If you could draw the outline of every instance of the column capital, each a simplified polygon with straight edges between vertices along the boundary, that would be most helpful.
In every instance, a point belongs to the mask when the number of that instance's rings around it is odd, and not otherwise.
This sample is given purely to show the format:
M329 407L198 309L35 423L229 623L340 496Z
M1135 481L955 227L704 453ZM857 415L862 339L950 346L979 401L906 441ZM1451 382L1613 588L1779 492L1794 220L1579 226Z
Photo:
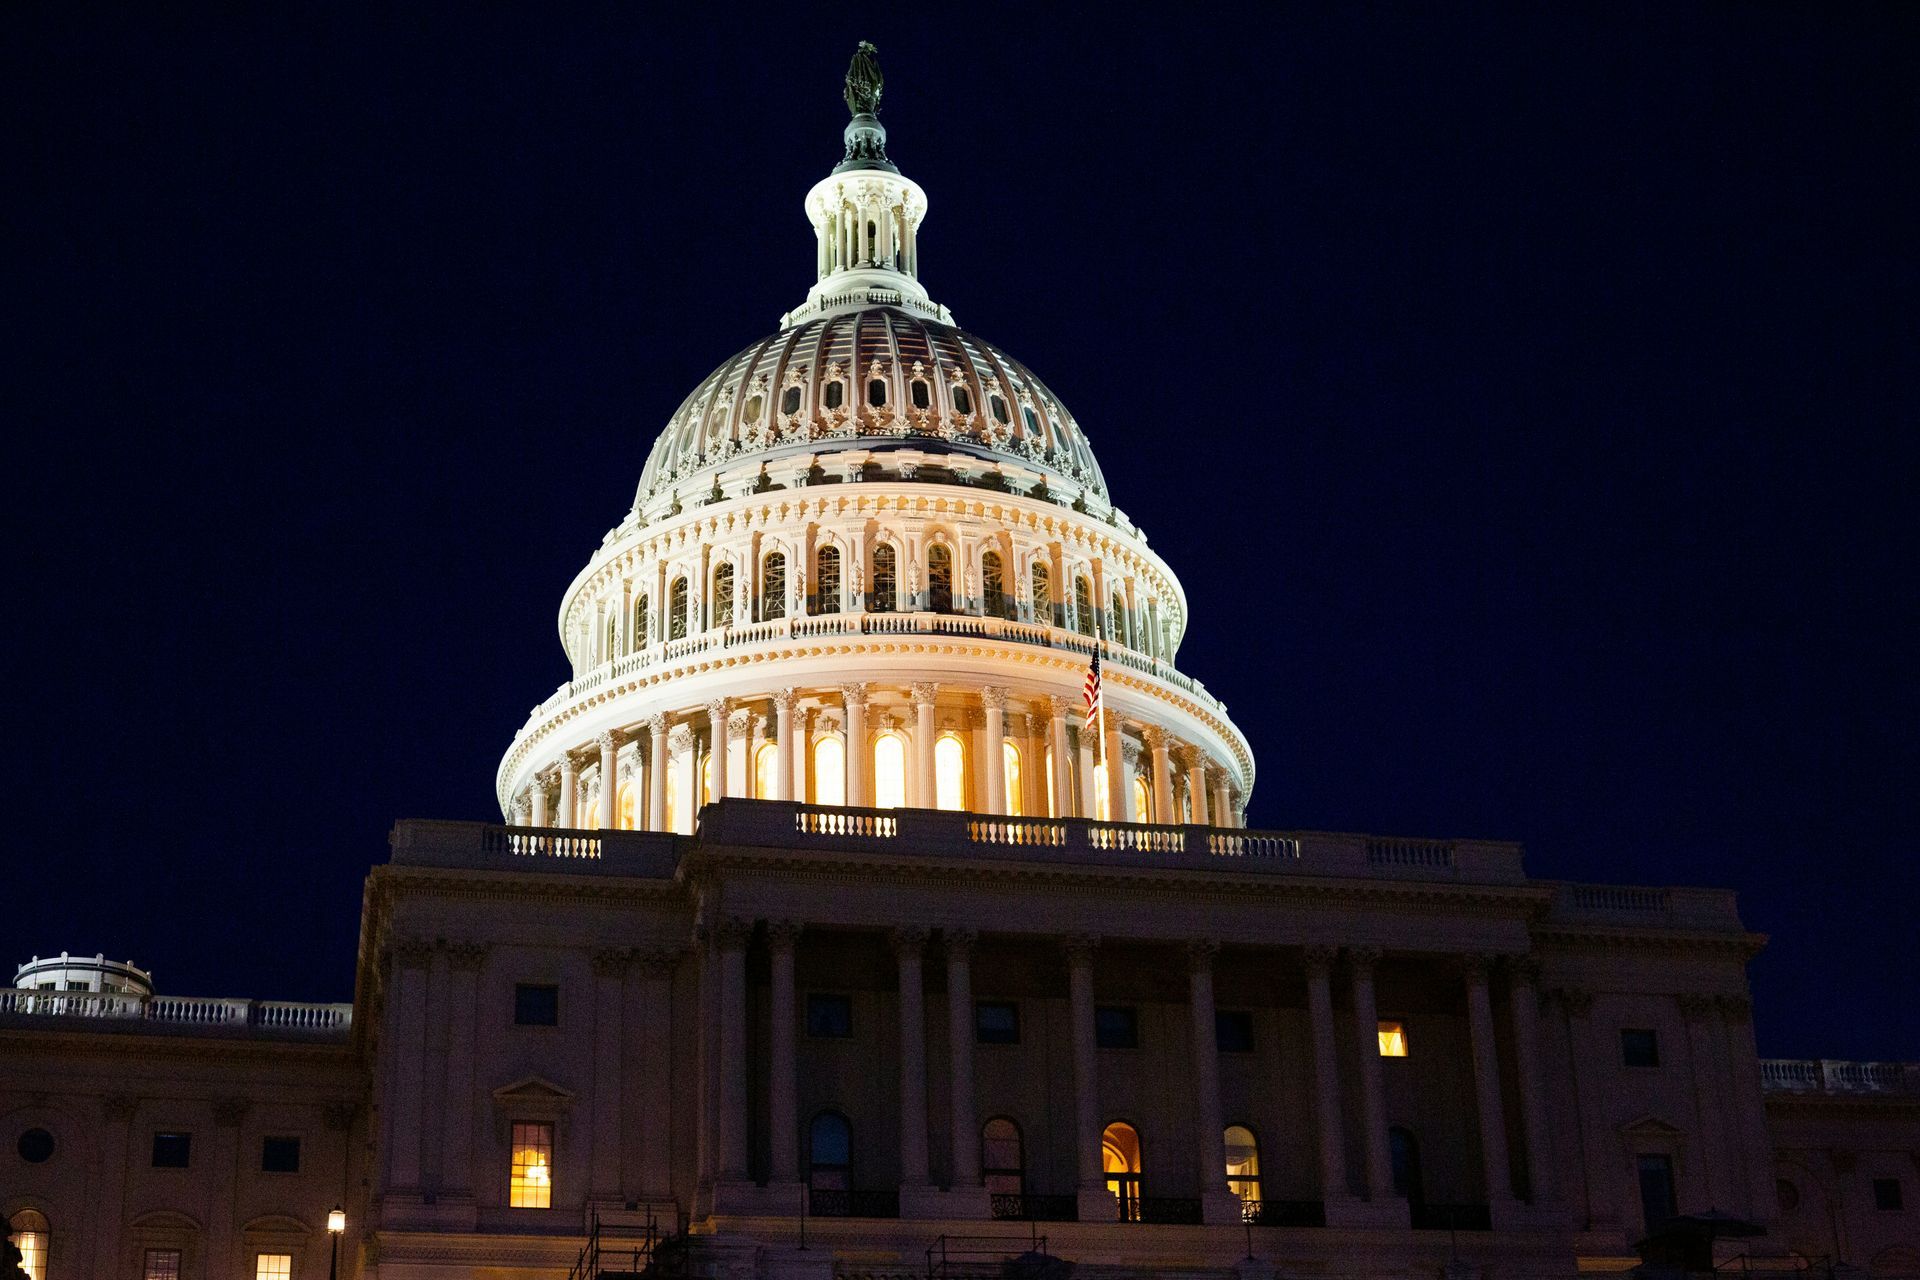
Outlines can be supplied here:
M727 721L730 735L744 739L750 734L754 717L752 712L744 708L739 708L729 713Z
M633 953L635 964L644 978L671 978L683 952L679 948L669 947L637 948Z
M990 710L1004 711L1007 703L1008 693L1004 687L984 686L978 692L983 709Z
M673 727L666 736L669 749L676 754L683 754L692 748L696 739L693 728L689 724L683 723Z
M1338 947L1324 945L1309 945L1302 949L1303 962L1309 977L1327 977L1338 955Z
M1377 947L1353 947L1347 949L1347 960L1352 975L1357 978L1370 977L1382 956L1382 949Z
M1207 766L1207 758L1203 749L1192 744L1180 743L1173 748L1173 755L1183 769L1190 773L1196 770L1204 771Z
M1050 695L1046 700L1051 718L1058 721L1065 721L1074 704L1073 700L1064 696L1056 695Z
M725 722L730 710L730 705L727 699L721 698L712 700L704 704L705 709L712 722L717 726Z
M846 706L864 708L867 704L869 693L869 686L867 682L851 682L840 685Z
M562 751L556 760L556 767L563 778L567 775L577 773L578 767L570 751Z
M964 960L969 957L978 938L978 932L970 928L942 928L942 942L944 953L949 960L959 959Z
M613 731L605 731L598 735L595 740L598 747L602 753L616 751L622 744L624 740L621 735Z
M614 947L593 948L589 955L594 974L599 977L619 977L625 975L633 954L630 949Z
M665 735L669 728L669 716L663 712L659 712L650 716L645 722L650 733L654 735Z
M511 810L514 825L521 826L526 826L529 815L529 804L524 795L512 801Z
M1468 953L1459 957L1457 962L1460 974L1469 986L1485 986L1495 957L1485 953Z
M1690 1022L1704 1020L1719 1010L1718 999L1712 995L1693 993L1685 993L1678 996L1678 1004L1684 1018Z
M713 936L718 946L723 950L743 950L747 944L752 932L754 923L751 919L730 916L720 919L713 927Z
M1216 939L1206 938L1186 941L1185 948L1187 966L1190 973L1210 973L1220 948L1220 944Z
M477 972L482 968L489 951L489 944L484 942L464 941L451 941L444 944L450 967L455 972Z
M1544 1003L1556 1004L1564 1008L1570 1017L1584 1017L1590 1012L1595 994L1589 989L1571 986L1561 986L1548 989L1541 993L1541 998Z
M796 945L804 926L799 922L783 919L768 921L767 926L767 937L770 948L775 951L792 951Z
M936 701L939 685L935 682L923 681L911 683L910 690L911 698L916 707L925 706L930 706Z
M1156 754L1163 754L1167 752L1170 739L1165 729L1157 724L1146 724L1141 727L1140 732L1146 747Z
M794 708L800 692L797 687L785 687L775 691L770 697L777 716L783 717L790 716Z
M897 926L890 930L888 936L889 946L897 957L918 957L923 953L929 937L929 930L922 926L914 925Z
M1061 939L1060 946L1071 967L1091 966L1094 953L1100 942L1099 936L1090 934L1069 934Z
M1510 982L1516 986L1532 987L1536 985L1540 977L1542 966L1537 956L1530 953L1507 957L1504 963L1504 967Z
M1143 747L1130 739L1121 737L1121 751L1124 768L1130 774L1138 769ZM1119 726L1115 725L1109 727L1109 733L1117 736L1121 733Z

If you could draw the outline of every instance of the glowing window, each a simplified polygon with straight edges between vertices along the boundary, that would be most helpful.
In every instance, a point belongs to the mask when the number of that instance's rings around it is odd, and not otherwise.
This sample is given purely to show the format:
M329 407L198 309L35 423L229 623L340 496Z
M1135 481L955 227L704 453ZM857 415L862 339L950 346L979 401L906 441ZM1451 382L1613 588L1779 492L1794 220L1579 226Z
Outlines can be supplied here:
M1005 579L1001 558L996 552L988 551L982 556L982 606L984 614L994 617L1002 617L1006 615L1007 600L1005 590Z
M36 1210L22 1209L9 1220L9 1238L21 1255L20 1267L31 1280L45 1280L47 1257L50 1239L50 1226L47 1219ZM176 1253L175 1276L179 1272Z
M797 386L790 386L783 393L780 411L784 414L791 415L799 412L801 400L801 389Z
M1139 1217L1142 1162L1138 1133L1126 1122L1107 1125L1102 1138L1102 1159L1107 1189L1115 1194L1119 1202L1119 1216L1122 1221L1137 1221Z
M885 405L887 398L887 384L883 379L875 378L869 380L867 386L867 394L869 405L877 407Z
M930 390L928 384L923 380L915 379L910 385L911 402L914 408L924 410L930 407Z
M956 735L946 734L937 739L935 746L935 780L936 784L935 807L945 810L961 810L965 808L965 783L966 765L964 744Z
M754 794L757 799L773 799L776 794L776 783L775 770L777 765L778 753L776 745L770 742L764 742L756 749L754 759Z
M1403 1058L1409 1056L1409 1043L1405 1026L1401 1021L1378 1021L1378 1043L1380 1056Z
M827 409L832 410L840 408L844 400L845 391L843 382L835 380L827 383L824 392L824 402Z
M144 1255L143 1280L179 1280L181 1272L181 1251L177 1249L147 1249Z
M685 577L680 577L673 580L669 593L669 639L682 639L687 635L688 584Z
M775 552L767 555L763 562L761 619L767 620L785 617L786 592L785 585L785 559L783 553Z
M258 1253L256 1257L255 1280L290 1280L292 1269L292 1255L281 1253Z
M1005 802L1008 815L1017 817L1022 816L1024 808L1020 750L1011 740L1003 741L1003 768L1005 776Z
M1231 1125L1224 1130L1225 1166L1228 1188L1245 1204L1257 1203L1262 1199L1257 1141L1251 1130L1241 1125Z
M874 566L872 588L867 607L871 612L892 612L896 609L897 587L897 552L891 544L881 544L875 548L873 555Z
M1141 822L1151 822L1155 820L1152 811L1150 791L1145 781L1136 776L1132 781L1132 792L1135 820Z
M953 405L955 413L964 416L970 416L973 412L970 390L962 384L954 384L951 388Z
M733 624L734 604L734 570L732 564L722 564L715 571L713 585L712 619L715 626L729 626Z
M873 775L874 805L881 808L902 807L906 804L906 753L904 740L897 733L887 732L875 739L873 747Z
M821 737L814 745L812 776L815 804L841 806L846 804L844 748L839 737Z
M814 587L813 612L817 614L834 614L840 612L841 578L841 557L839 549L833 546L824 546L817 549Z
M515 1122L512 1126L510 1193L510 1208L547 1208L551 1206L552 1183L553 1127L550 1123L533 1123Z
M995 1118L987 1122L982 1131L981 1153L983 1181L990 1196L1020 1196L1024 1190L1023 1163L1023 1144L1018 1126L1008 1118Z
M630 647L636 649L646 647L650 637L650 615L649 598L643 594L637 601L634 607L633 641Z
M743 420L748 423L757 423L760 419L764 404L764 397L758 394L754 394L746 401L743 411Z
M616 801L616 823L619 829L626 830L639 829L637 823L638 789L634 781L630 780L619 788Z
M1101 761L1095 764L1093 771L1093 779L1095 818L1100 821L1111 821L1110 800L1107 783L1107 762Z
M602 656L604 660L610 660L618 654L618 617L611 614L606 618L603 639L603 651Z
M712 802L712 776L713 762L711 756L702 756L702 762L700 775L701 783L701 790L699 804L703 806Z
M943 543L933 543L928 550L928 608L935 612L950 612L953 606L953 575L951 550Z

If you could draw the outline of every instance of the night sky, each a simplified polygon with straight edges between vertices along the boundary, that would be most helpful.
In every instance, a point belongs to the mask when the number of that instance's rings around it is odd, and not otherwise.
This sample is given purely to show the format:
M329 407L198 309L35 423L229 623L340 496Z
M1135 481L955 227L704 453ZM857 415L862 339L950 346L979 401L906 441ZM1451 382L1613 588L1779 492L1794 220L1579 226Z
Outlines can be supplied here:
M1032 366L1084 424L1114 495L1185 582L1194 622L1178 661L1226 701L1257 753L1256 826L1522 839L1535 877L1735 887L1749 926L1774 938L1752 969L1765 1054L1916 1059L1916 615L1915 465L1920 8L1844 4L1339 7L1141 14L1110 5L786 6L773 18L698 4L570 12L548 5L91 7L50 1L0 12L0 314L8 472L11 812L0 961L68 949L136 959L173 994L348 999L362 883L397 817L495 818L493 770L527 711L567 676L554 622L561 591L629 504L652 438L694 384L804 298L815 258L801 197L840 157L841 77L856 39L879 45L892 158L931 195L922 278L962 323Z

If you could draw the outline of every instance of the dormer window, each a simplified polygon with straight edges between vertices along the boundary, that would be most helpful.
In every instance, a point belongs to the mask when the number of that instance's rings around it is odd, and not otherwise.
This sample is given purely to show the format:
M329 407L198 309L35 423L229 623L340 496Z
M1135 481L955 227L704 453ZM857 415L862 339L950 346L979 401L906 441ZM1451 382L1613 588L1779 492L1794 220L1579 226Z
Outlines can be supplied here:
M962 384L955 384L952 388L952 399L955 412L960 415L969 416L974 412L970 390Z
M764 397L756 393L747 400L743 409L743 421L747 423L757 423L760 419L764 406Z
M836 379L827 383L824 393L824 405L829 410L835 410L840 408L844 401L844 384Z
M790 386L784 391L781 404L781 413L791 415L799 412L801 401L801 389L797 386Z
M910 397L912 405L915 409L924 410L930 408L930 389L925 381L917 379L910 383Z
M887 395L887 385L884 379L874 378L867 382L867 398L870 406L879 407L886 405Z
M1022 412L1024 421L1028 432L1033 435L1040 435L1040 424L1035 410L1030 406L1024 406Z
M995 421L1006 426L1010 421L1009 409L1004 399L998 395L992 395L990 399L990 411Z

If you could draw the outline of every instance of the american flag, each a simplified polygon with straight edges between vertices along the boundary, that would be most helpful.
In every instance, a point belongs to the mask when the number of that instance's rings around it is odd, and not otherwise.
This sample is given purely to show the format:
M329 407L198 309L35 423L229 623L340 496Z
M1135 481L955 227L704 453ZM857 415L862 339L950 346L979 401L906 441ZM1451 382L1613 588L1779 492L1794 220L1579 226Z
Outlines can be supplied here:
M1092 718L1098 714L1101 702L1101 688L1100 659L1097 651L1092 657L1091 665L1084 686L1084 694L1087 717Z

